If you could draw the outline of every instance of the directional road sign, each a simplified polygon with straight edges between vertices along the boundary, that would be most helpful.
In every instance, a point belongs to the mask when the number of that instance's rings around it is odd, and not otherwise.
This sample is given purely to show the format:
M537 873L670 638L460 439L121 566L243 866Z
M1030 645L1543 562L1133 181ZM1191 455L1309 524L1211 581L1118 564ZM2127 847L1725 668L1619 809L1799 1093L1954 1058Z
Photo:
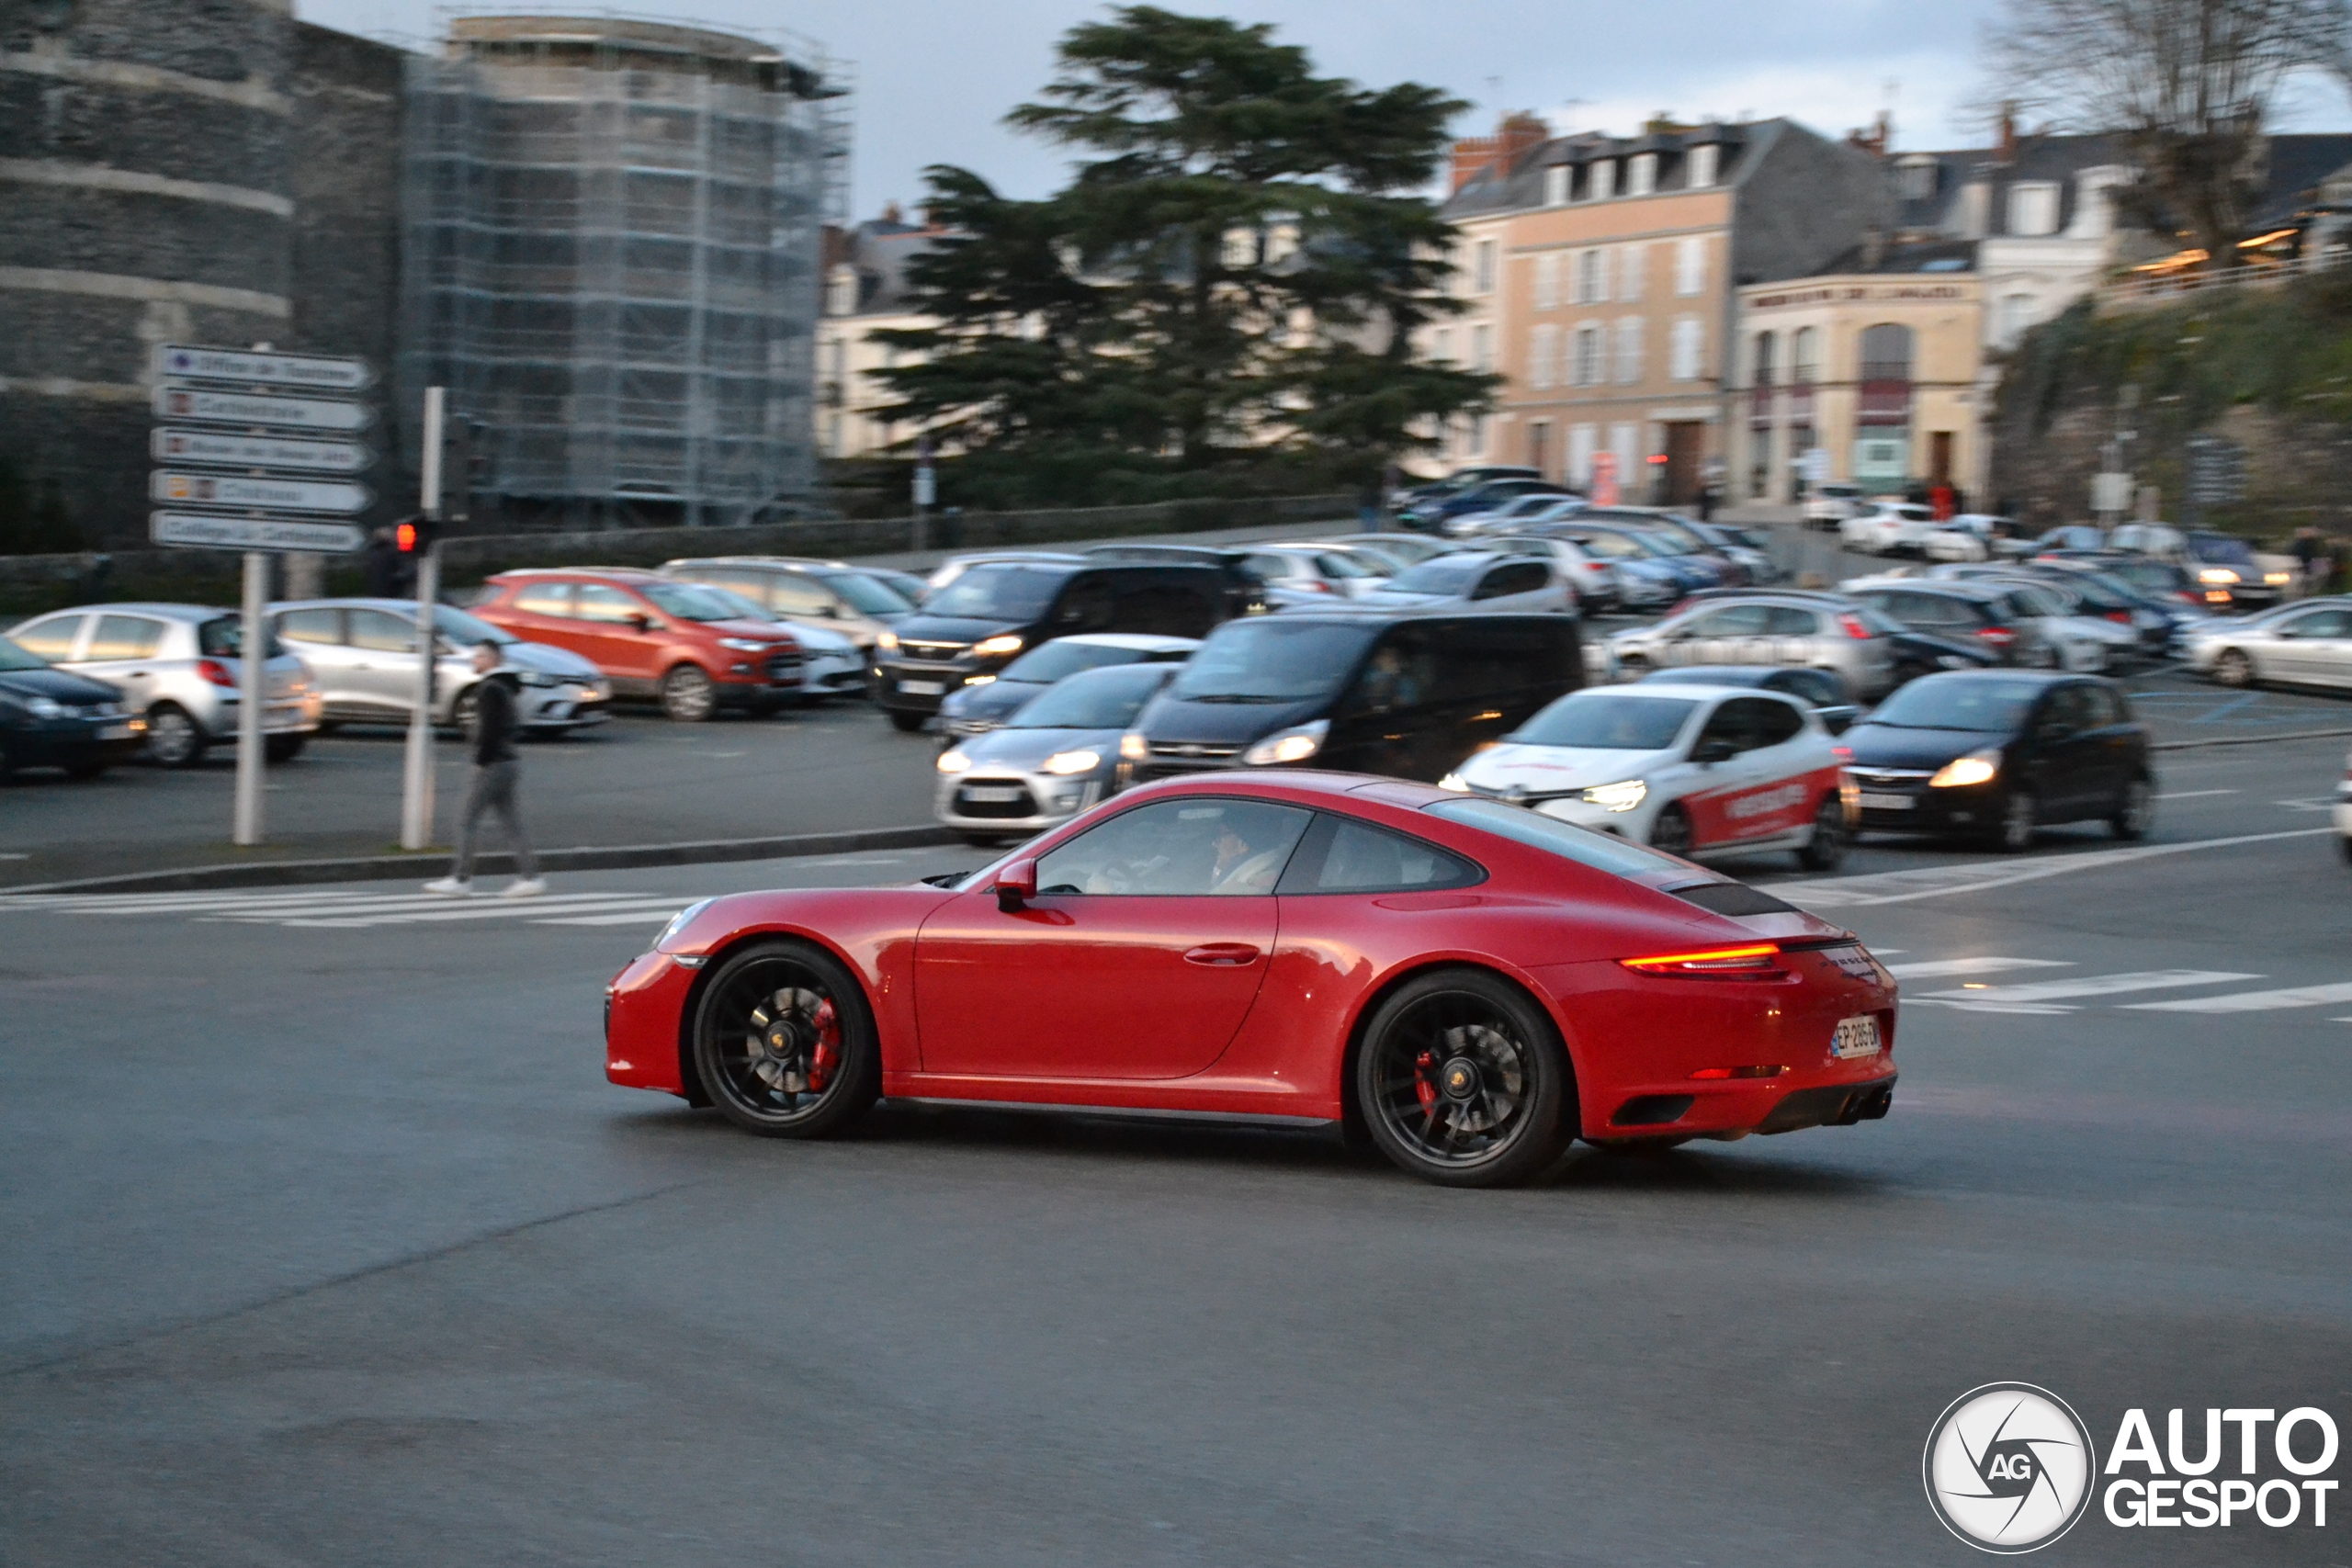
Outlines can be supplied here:
M205 389L166 383L157 385L153 400L154 412L164 418L253 426L271 426L321 433L355 433L368 428L375 422L375 412L365 403L338 400L284 397L240 391Z
M374 382L374 372L366 361L356 358L328 357L164 344L156 349L156 369L163 378L222 381L293 389L352 391L364 389Z
M151 513L151 539L157 545L254 551L285 552L352 553L363 547L364 532L354 525L158 511Z
M351 514L365 511L373 502L372 492L363 485L340 481L184 472L161 468L151 475L151 496L157 501L191 504L277 511Z
M375 463L376 453L358 442L319 440L161 427L152 432L151 451L157 460L176 465L220 465L243 468L271 468L345 474L362 472Z

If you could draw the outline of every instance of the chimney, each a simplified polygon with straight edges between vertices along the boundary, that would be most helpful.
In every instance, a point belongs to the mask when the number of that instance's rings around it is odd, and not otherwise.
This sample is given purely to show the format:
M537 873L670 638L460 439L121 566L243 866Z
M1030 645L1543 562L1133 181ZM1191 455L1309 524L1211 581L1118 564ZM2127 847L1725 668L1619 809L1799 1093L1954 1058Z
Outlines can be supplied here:
M902 223L902 212L898 203L894 200L886 202L879 215L879 221L885 224L897 225Z
M1506 175L1521 156L1550 139L1549 125L1531 111L1520 111L1502 117L1494 136L1463 139L1453 144L1449 193L1454 192L1491 166Z
M2002 165L2015 164L2017 153L2017 102L2011 99L2003 103L1998 120L1996 162Z

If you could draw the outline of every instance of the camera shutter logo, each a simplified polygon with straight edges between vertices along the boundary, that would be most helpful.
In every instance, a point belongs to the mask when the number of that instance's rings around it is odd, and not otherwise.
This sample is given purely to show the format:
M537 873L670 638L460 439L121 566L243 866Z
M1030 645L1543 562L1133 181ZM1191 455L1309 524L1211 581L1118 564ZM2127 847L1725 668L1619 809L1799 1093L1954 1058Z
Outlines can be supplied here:
M2063 1400L2036 1385L2011 1382L1983 1385L1954 1400L1931 1427L1923 1458L1923 1478L1931 1507L1947 1529L1969 1545L1998 1555L2033 1551L2061 1538L2081 1517L2091 1499L2098 1459L2087 1427Z

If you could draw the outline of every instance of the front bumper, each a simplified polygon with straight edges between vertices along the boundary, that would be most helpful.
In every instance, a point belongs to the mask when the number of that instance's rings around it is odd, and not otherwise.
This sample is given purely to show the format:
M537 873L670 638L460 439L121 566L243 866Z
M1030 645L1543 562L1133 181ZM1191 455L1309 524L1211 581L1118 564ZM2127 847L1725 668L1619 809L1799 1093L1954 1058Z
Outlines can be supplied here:
M609 716L609 694L600 685L571 682L549 688L524 687L522 693L523 700L516 722L525 729L567 729L604 723Z
M314 733L320 726L323 706L322 697L315 690L289 697L271 697L264 703L262 731L266 736ZM233 741L239 734L241 707L238 696L224 694L200 721L211 739Z
M7 728L3 744L15 766L73 768L126 762L137 758L146 743L146 721L135 716L120 715L93 720L78 717L33 721L22 727Z
M1849 772L1860 806L1862 830L1934 833L1973 832L1990 829L2000 821L2007 784L1998 776L1984 784L1930 788L1930 773L1849 767Z
M961 660L948 663L886 659L878 662L874 694L881 706L893 711L920 713L928 716L937 713L947 694L962 689L974 675L992 673L996 666Z
M935 802L935 814L942 824L968 832L1029 835L1063 823L1101 801L1110 787L1106 774L1063 776L977 769L959 774L942 776Z

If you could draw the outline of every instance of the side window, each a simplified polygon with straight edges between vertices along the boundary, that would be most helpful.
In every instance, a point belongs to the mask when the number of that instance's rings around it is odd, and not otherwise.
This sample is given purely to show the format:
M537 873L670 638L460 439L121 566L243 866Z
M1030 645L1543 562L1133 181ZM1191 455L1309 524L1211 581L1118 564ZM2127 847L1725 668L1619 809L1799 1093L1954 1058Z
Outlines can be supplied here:
M1557 636L1558 628L1545 622L1499 617L1489 619L1470 617L1442 628L1436 640L1438 694L1464 701L1493 702L1533 686L1550 694L1563 688L1564 645Z
M2083 688L2072 685L2058 688L2046 695L2036 715L2035 732L2038 737L2058 739L2077 734L2085 728Z
M2352 614L2335 610L2321 610L2295 617L2280 626L2278 635L2282 637L2324 639L2343 637L2352 633Z
M1114 617L1116 603L1110 581L1100 575L1087 575L1073 580L1063 591L1053 613L1052 623L1059 633L1103 631L1110 629Z
M77 614L58 615L33 622L8 634L11 639L29 652L48 660L62 660L69 657L85 616Z
M164 629L162 623L149 618L109 615L100 616L83 660L89 661L141 660L152 657L160 646Z
M1769 621L1770 607L1760 604L1743 604L1729 606L1701 617L1688 635L1705 637L1729 637L1765 635Z
M515 598L514 606L518 612L569 618L572 614L572 583L560 581L543 581L526 585Z
M1276 581L1292 575L1291 565L1288 558L1276 554L1266 553L1252 555L1247 558L1244 564L1248 570L1257 575L1261 581Z
M1797 708L1788 704L1754 699L1758 710L1756 723L1758 746L1773 746L1793 739L1804 729L1804 716Z
M312 608L287 612L278 619L277 629L280 638L292 643L332 647L342 642L341 611L331 608Z
M1814 612L1798 607L1776 605L1767 607L1763 634L1770 637L1808 637L1818 636L1820 631L1819 619Z
M644 612L630 596L617 589L599 584L584 583L578 585L575 615L578 619L604 624L624 624Z
M2103 728L2128 722L2119 694L2107 687L2094 685L2078 688L2082 699L2084 721L2088 728Z
M1314 813L1305 809L1262 802L1189 796L1127 810L1053 850L1038 861L1038 894L1177 897L1271 895Z
M1329 813L1321 813L1276 890L1284 895L1390 892L1468 886L1483 879L1484 872L1474 863L1413 838Z
M790 573L774 574L750 574L756 585L743 588L733 582L723 584L747 594L779 614L820 617L828 614L835 601L831 592L814 581Z
M1832 671L1805 668L1788 668L1778 672L1771 683L1775 689L1786 691L1817 706L1838 705L1846 701L1842 680Z
M1540 562L1520 561L1503 564L1488 569L1472 597L1480 600L1540 591L1549 582L1549 572Z
M350 612L350 643L354 648L371 651L413 654L416 651L413 626L409 622L385 612L370 609L355 609Z
M1724 702L1709 718L1694 742L1694 751L1716 742L1726 743L1734 755L1747 751L1761 744L1762 719L1770 716L1760 711L1772 706L1758 699L1739 698Z
M1137 572L1119 592L1115 627L1124 632L1198 637L1217 621L1217 609L1204 588L1194 583L1193 573Z
M1407 627L1385 633L1366 663L1342 709L1350 713L1387 713L1415 708L1437 699L1442 694L1436 658L1431 649L1429 632L1421 628Z

